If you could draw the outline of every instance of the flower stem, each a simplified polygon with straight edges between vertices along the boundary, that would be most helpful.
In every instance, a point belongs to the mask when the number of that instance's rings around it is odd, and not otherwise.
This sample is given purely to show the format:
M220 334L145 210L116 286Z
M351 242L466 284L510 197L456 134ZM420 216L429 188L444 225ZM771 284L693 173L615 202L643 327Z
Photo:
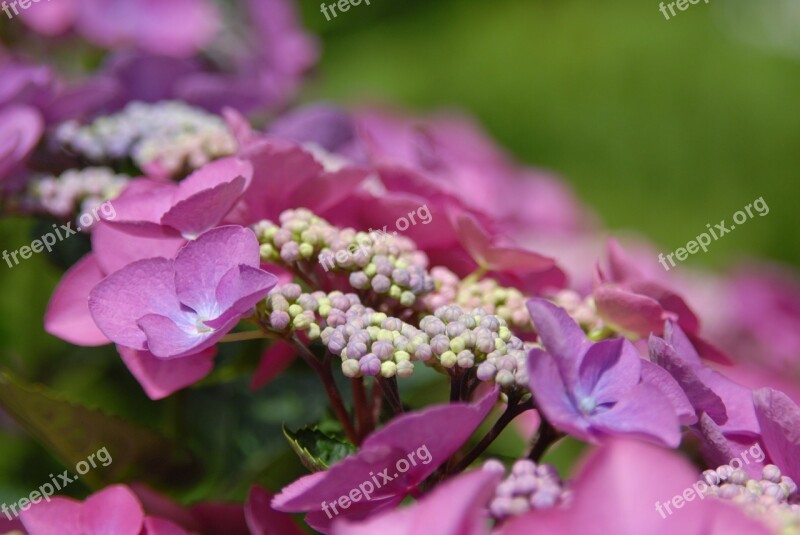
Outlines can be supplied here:
M369 411L370 411L368 404L364 382L363 378L351 378L351 384L354 401L354 409L356 417L359 437L363 440L372 430L372 422Z
M513 402L510 398L509 404L504 412L488 432L475 447L462 458L448 473L453 474L459 473L465 469L477 459L502 432L514 418L525 411L533 408L533 403L529 401L522 403Z
M536 439L528 458L538 463L541 458L549 447L564 435L556 430L547 420L542 417Z
M258 339L265 339L274 338L274 336L259 330L253 330L251 331L247 331L235 333L231 333L223 337L220 341L223 343L237 342Z
M341 395L335 383L329 361L323 364L316 357L296 336L292 336L291 340L297 348L301 357L318 375L322 382L331 403L331 407L342 425L345 433L348 438L354 445L358 446L361 442L342 399Z

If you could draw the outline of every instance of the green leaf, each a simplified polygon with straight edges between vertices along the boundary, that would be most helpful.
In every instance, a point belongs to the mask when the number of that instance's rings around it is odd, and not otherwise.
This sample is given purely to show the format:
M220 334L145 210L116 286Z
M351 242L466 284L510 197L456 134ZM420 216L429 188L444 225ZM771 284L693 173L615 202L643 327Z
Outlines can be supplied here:
M78 463L85 462L93 455L105 448L107 455L96 455L93 467L79 478L92 488L99 488L109 484L134 478L162 486L175 486L175 482L190 483L198 475L197 464L189 454L179 446L152 430L101 411L74 403L58 393L37 385L29 385L14 377L6 371L0 370L0 406L23 428L64 464L74 475Z
M295 432L291 432L284 426L283 431L292 448L306 467L313 472L322 471L347 456L356 452L357 448L350 443L322 432L318 427L304 427Z

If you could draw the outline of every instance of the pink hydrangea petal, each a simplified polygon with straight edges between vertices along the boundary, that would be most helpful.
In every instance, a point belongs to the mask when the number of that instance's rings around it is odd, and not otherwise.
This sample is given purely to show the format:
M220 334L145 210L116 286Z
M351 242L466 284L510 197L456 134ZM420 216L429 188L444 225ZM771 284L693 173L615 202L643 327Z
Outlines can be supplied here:
M182 303L201 314L215 308L217 287L225 274L234 267L244 265L257 268L260 264L260 255L258 241L254 233L248 229L236 226L225 226L210 230L202 235L196 240L187 244L178 254L175 261L175 282L178 295ZM212 320L215 315L207 318Z
M213 370L213 360L216 354L216 348L210 348L196 354L184 357L165 359L158 358L148 351L140 351L120 346L116 347L129 370L141 385L150 399L156 400L165 398L177 391L193 384L207 376Z
M0 110L0 138L4 146L2 150L3 157L0 161L0 181L9 173L15 169L32 151L38 142L44 130L44 122L38 111L28 106L12 105Z
M90 292L104 277L94 255L90 253L69 269L58 284L50 300L44 320L45 330L51 334L74 344L84 346L99 346L111 342L97 326L89 311L88 298Z
M629 334L641 336L648 336L652 333L661 334L664 322L663 310L659 302L651 297L640 295L618 287L610 286L603 286L594 290L594 296L598 312L604 320L615 327Z
M419 533L434 533L438 535L488 535L488 530L484 520L485 508L494 494L495 488L500 481L502 475L491 471L476 470L453 478L443 483L413 506L376 515L365 521L356 523L348 519L342 519L333 523L332 535L371 535L377 533L384 535L415 535Z
M175 289L173 261L162 258L154 258L133 263L107 277L91 291L89 299L89 308L96 324L105 335L117 344L139 350L146 349L147 338L137 325L135 321L149 314L157 314L163 311L179 311L181 306L175 295Z
M178 525L170 521L164 519L151 517L146 517L144 520L144 532L140 535L191 535L190 533Z
M224 329L201 332L196 325L178 324L172 318L159 314L147 314L138 319L137 325L145 334L147 342L147 348L155 357L167 359L191 355L209 348L222 338L226 332ZM236 324L232 322L228 327L231 328Z
M28 535L51 535L57 531L61 535L85 535L82 527L81 514L82 504L70 498L52 497L49 502L43 501L33 505L30 509L21 513L20 518L27 531Z
M144 520L144 513L141 505L133 492L127 487L120 485L113 485L87 498L82 507L82 519L84 535L140 535Z
M768 388L756 390L753 395L758 421L761 427L762 440L773 463L777 465L789 476L796 481L800 480L800 407L793 402L784 393Z
M259 301L265 297L267 292L279 282L277 277L258 268L245 265L239 265L231 269L224 275L216 289L216 298L219 305L226 312L217 318L205 323L213 328L217 328L223 322L227 322L235 316L240 316L251 310Z
M708 414L702 413L700 417L696 429L702 437L701 452L709 466L718 466L727 464L733 459L741 456L743 452L757 444L758 434L745 434L739 435L723 433L721 428ZM765 463L762 458L762 462L748 462L741 467L751 478L760 479L762 473L761 469Z
M101 221L93 225L91 237L93 252L102 271L106 274L113 273L136 261L151 258L160 257L172 259L185 242L181 237L162 238L148 238L135 236L111 227L108 223Z
M62 34L68 30L73 24L77 15L79 0L64 0L55 2L49 1L38 4L35 9L22 10L20 13L21 20L32 29L41 34L48 36L57 36Z
M115 228L136 236L157 238L167 236L175 236L176 230L162 227L161 220L163 215L171 207L172 199L176 192L178 187L173 184L150 180L140 180L133 183L117 198L111 202L114 209L113 214L106 216L102 216L103 221Z
M767 535L770 531L758 521L747 517L738 507L713 500L698 500L696 496L680 509L671 508L671 516L662 504L663 516L656 511L655 503L663 503L691 488L699 480L699 474L681 456L654 446L633 440L612 439L590 454L577 475L572 486L574 497L572 505L565 509L548 511L544 513L532 512L512 520L505 525L498 535L585 535L588 525L598 533L620 535L671 535L678 532L684 535L726 535L732 533ZM625 496L625 499L599 499L604 496Z
M498 390L494 389L474 405L458 404L439 405L397 417L365 440L359 452L336 464L326 471L302 478L284 489L272 501L274 509L288 512L305 511L320 511L322 501L348 493L369 478L369 472L381 473L385 468L392 481L387 481L372 494L375 499L404 495L431 474L463 445L488 414L497 399ZM405 474L392 473L398 459L405 458L412 452L417 452L417 466L410 466ZM426 464L420 463L422 457L431 459ZM448 433L440 432L446 426Z
M572 318L563 309L544 299L532 299L527 302L527 307L533 321L535 328L548 352L555 357L564 380L572 384L577 383L579 365L584 352L590 347L590 343L582 330Z

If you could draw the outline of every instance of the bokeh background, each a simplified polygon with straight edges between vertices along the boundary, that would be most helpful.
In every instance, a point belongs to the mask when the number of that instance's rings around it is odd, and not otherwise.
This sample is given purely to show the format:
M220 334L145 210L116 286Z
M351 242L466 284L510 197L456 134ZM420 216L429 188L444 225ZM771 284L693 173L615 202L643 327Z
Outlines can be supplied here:
M797 218L800 195L800 35L800 6L792 0L717 0L696 4L667 22L654 1L516 0L373 0L327 22L317 1L300 0L305 24L321 39L323 55L318 69L301 95L301 101L324 100L345 104L385 103L419 112L453 108L473 115L493 137L521 162L549 169L563 177L611 230L636 230L668 253L714 224L762 195L771 210L712 244L707 254L694 255L682 265L723 269L742 257L762 257L800 266ZM111 348L78 349L43 333L42 322L45 306L62 270L41 254L12 270L0 266L0 365L28 382L41 382L71 399L159 428L176 437L189 437L206 455L206 471L177 494L183 499L241 497L247 488L239 482L256 477L274 488L303 471L281 437L280 425L313 421L322 414L323 394L301 369L291 369L286 380L250 395L236 372L254 364L239 353L225 353L218 371L204 385L160 402L149 402ZM13 431L0 434L0 501L17 499L48 479L47 474L64 469L28 436ZM32 221L1 219L0 249L17 249L39 234ZM79 495L86 492L78 483L68 490Z

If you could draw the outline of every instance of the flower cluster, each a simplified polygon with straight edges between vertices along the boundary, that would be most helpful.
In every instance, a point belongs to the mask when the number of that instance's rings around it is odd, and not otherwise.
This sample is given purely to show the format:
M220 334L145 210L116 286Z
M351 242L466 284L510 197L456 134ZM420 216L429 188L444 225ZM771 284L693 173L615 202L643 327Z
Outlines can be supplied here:
M534 510L544 510L559 506L567 506L570 499L570 491L566 489L555 467L547 464L537 464L529 459L515 461L508 476L497 486L494 497L489 504L489 511L494 519L502 521L510 517L519 516ZM505 466L497 460L490 460L484 464L483 469L498 471L505 474Z
M57 176L49 175L35 178L30 182L24 203L29 210L41 212L60 218L68 218L77 214L89 213L107 200L117 197L130 179L127 175L116 174L112 169L105 167L90 167L82 169L70 169Z
M800 496L797 485L793 479L783 474L778 466L769 463L763 467L760 479L752 478L741 468L735 469L728 465L723 465L714 470L705 470L702 475L709 488L704 491L705 495L736 503L741 506L752 516L763 518L772 525L781 533L793 533L800 529Z
M266 262L283 264L302 271L319 271L347 274L350 286L356 290L390 298L403 307L410 307L414 305L418 297L431 292L436 284L427 270L428 260L424 253L418 250L412 241L401 237L370 234L358 232L351 228L339 229L306 209L284 211L279 218L280 225L267 221L259 222L254 228L261 244L262 259Z
M68 121L58 126L55 133L55 141L69 151L74 152L92 162L105 163L132 160L140 169L167 177L177 176L199 168L209 161L236 153L237 144L221 118L177 101L167 101L154 104L135 102L129 104L119 113L100 117L90 124L82 125L75 121Z

